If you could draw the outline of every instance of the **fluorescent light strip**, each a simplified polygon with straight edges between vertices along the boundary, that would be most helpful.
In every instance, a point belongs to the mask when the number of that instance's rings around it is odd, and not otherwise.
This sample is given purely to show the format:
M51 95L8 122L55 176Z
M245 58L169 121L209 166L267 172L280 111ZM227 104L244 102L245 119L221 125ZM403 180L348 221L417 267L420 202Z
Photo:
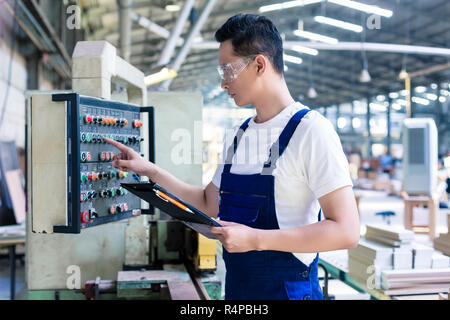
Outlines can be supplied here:
M429 100L423 98L417 97L412 97L412 99L411 100L416 103L424 105L429 105Z
M304 61L301 58L297 57L284 54L283 53L283 58L285 61L297 64L300 64Z
M311 4L319 3L323 0L299 0L295 1L290 1L273 4L260 7L259 10L261 12L266 12L278 10L286 9L294 7L310 5Z
M425 95L428 100L435 101L439 98L438 97L436 94L430 93L429 93L425 94Z
M297 36L305 38L312 40L323 42L331 44L337 44L339 41L335 38L333 38L322 35L315 33L310 32L301 30L295 30L294 33Z
M337 27L343 29L359 33L363 31L363 27L362 26L346 22L322 16L315 16L314 19L317 22Z
M292 50L301 53L303 53L315 56L318 55L318 50L316 49L306 47L297 45L294 46L290 49Z
M389 18L392 16L393 12L390 10L380 8L376 6L370 5L365 4L354 1L348 0L328 0L328 3L329 2L343 6L368 13L376 14L385 17Z

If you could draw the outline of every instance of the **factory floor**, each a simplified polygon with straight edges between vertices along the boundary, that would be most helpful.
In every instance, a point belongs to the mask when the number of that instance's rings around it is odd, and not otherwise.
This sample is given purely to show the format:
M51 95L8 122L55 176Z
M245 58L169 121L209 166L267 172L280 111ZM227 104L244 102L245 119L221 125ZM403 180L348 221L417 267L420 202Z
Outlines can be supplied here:
M401 198L393 196L388 196L387 192L373 191L361 191L360 212L361 232L365 234L364 225L368 223L388 223L380 216L375 215L376 212L387 211L387 210L395 212L394 216L390 217L390 225L396 225L403 226L403 202ZM338 280L330 280L329 285L329 294L335 296L336 299L368 299L369 295L362 295L350 287ZM1 253L7 255L0 259L0 300L8 300L10 291L9 263L6 250ZM25 281L25 268L18 260L16 263L16 299L20 300L27 299L27 293ZM446 233L448 229L446 215L450 209L440 209L437 218L437 233ZM427 210L418 210L414 212L414 224L423 225L427 224ZM416 234L416 241L432 246L432 242L429 239L427 234ZM225 275L223 260L218 259L217 277L223 280ZM323 273L321 269L319 271L319 277L323 277ZM24 251L19 248L18 252Z

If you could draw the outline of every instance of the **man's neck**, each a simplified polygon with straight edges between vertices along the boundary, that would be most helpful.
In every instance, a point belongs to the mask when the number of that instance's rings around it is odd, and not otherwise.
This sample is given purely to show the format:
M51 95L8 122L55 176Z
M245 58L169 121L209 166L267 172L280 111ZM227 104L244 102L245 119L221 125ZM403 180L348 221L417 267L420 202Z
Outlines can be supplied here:
M253 120L257 123L262 123L267 121L271 119L281 112L285 108L290 105L294 103L295 101L290 94L286 86L282 86L276 90L268 90L265 94L261 95L261 99L254 104L256 111L256 116Z

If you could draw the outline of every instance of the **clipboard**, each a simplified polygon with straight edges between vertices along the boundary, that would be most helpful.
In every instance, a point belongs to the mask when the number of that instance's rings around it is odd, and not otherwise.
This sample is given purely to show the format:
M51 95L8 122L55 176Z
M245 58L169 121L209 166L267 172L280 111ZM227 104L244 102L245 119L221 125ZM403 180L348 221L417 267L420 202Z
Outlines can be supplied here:
M121 183L121 186L145 201L183 223L194 230L211 239L217 239L217 237L209 231L210 226L221 227L220 224L196 208L176 196L154 182L150 181L151 182L133 183ZM170 202L165 196L171 197Z

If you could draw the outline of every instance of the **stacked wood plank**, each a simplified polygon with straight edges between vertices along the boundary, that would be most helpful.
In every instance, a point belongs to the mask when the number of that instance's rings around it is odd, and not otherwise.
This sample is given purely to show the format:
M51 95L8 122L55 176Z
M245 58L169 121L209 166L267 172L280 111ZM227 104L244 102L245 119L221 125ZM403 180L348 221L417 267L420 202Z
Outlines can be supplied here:
M431 268L432 264L432 257L434 253L435 252L433 248L431 247L416 243L414 243L413 246L413 268L416 269L426 269Z
M361 282L369 285L368 281L373 284L376 288L380 288L381 282L381 271L392 269L393 265L393 248L388 246L364 239L360 239L358 246L354 249L348 250L349 259L348 262L348 272L352 277Z
M414 232L400 227L394 226L390 226L374 224L367 224L366 227L366 232L365 239L378 242L394 247L399 247L411 245L414 240Z
M450 256L450 233L449 231L445 234L440 234L434 241L434 248L439 251L440 251L445 254L445 255ZM450 231L450 214L448 214L447 217L447 222L448 228Z
M422 269L400 270L384 270L381 274L381 283L385 294L391 295L414 294L448 292L450 285L450 268L443 268L439 269Z

